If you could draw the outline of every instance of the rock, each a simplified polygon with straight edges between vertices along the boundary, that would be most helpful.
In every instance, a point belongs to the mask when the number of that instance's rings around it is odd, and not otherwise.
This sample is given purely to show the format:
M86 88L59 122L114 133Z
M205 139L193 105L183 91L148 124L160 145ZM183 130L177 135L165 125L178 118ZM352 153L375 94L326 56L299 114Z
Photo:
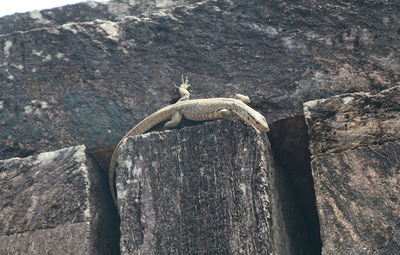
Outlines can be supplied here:
M175 101L179 96L172 84L179 84L181 73L189 76L193 98L232 96L237 93L249 94L252 101L252 106L263 112L270 123L275 121L302 114L302 103L307 100L328 97L339 93L359 91L369 91L376 92L394 85L400 81L398 73L400 65L398 54L399 39L398 35L399 23L398 2L366 3L359 1L345 6L338 4L306 2L256 1L207 1L161 9L119 19L107 13L85 20L70 18L63 24L63 20L40 28L0 36L0 106L0 158L30 155L83 143L104 169L115 144L134 124L158 109ZM79 17L80 6L71 7L71 16ZM43 12L41 17L51 20Z
M373 95L369 93L355 93L335 96L324 100L317 100L308 102L304 104L305 115L310 132L310 138L313 142L310 145L310 150L313 156L333 152L339 152L363 146L367 146L375 144L382 144L389 141L400 141L400 87L398 86Z
M18 13L6 16L0 18L0 34L9 34L18 31L26 31L46 27L50 27L59 26L68 23L88 22L98 19L112 21L117 21L122 19L127 16L141 15L140 13L178 5L184 3L197 2L193 0L188 0L150 1L131 1L114 1L102 2L88 1L66 6L38 11L39 10L23 13Z
M92 228L88 222L81 223L77 223L60 225L53 228L31 231L9 235L0 235L0 250L1 254L108 254L106 253L102 253L93 247L93 234L91 234Z
M315 185L317 204L321 228L321 237L323 245L322 254L397 254L400 249L400 152L400 85L376 94L362 93L345 94L322 100L311 101L304 104L306 118L310 136L310 150L312 154L312 159L311 163Z
M182 75L188 75L191 85L192 98L231 97L238 92L251 97L251 106L264 113L274 133L269 136L282 148L273 152L279 161L276 165L277 171L272 200L281 201L273 204L272 208L282 214L282 219L274 217L276 225L286 228L274 242L277 248L290 242L290 252L302 242L306 246L319 238L307 236L304 225L309 225L315 236L318 229L317 220L312 216L314 208L309 176L308 150L304 149L308 137L303 131L304 123L297 120L303 115L302 106L305 101L326 98L343 93L364 92L354 94L356 100L399 85L400 60L398 52L400 24L399 1L354 1L344 4L325 1L218 1L141 1L121 0L108 3L84 3L51 10L14 15L0 19L0 159L28 156L82 144L103 170L107 169L110 156L119 139L139 121L160 108L176 101L180 97L173 85L179 83ZM356 129L331 125L326 121L322 127L315 126L312 113L310 130L312 155L314 159L370 147L372 139L378 142L373 146L385 146L396 141L392 139L398 131L396 124L397 112L393 110L383 126L379 122L380 114L386 115L377 108L372 107L376 113L368 113L369 121L352 112L355 117L352 124L360 127L359 134L351 133ZM303 148L300 153L293 148ZM23 240L34 240L28 236ZM364 151L363 158L370 152ZM365 115L369 109L362 109ZM38 237L47 235L41 232ZM299 133L290 131L300 129Z
M116 172L116 183L121 221L121 241L120 245L122 254L191 254L195 253L210 254L230 253L235 254L295 254L310 254L301 212L294 209L292 188L275 171L269 143L266 136L246 124L218 121L201 125L163 132L157 132L128 138L121 147ZM290 232L292 227L297 226L296 233Z
M118 254L118 222L111 219L116 216L111 206L111 197L107 189L106 179L85 152L84 145L62 149L57 151L43 153L25 158L14 158L0 161L0 254Z

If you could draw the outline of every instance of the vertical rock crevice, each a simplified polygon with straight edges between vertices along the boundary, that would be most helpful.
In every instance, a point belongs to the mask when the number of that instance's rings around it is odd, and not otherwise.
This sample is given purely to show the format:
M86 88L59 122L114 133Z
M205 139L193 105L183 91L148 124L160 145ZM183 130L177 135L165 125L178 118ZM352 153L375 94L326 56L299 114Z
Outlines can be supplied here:
M275 213L280 213L284 222L279 223L287 228L287 241L295 243L294 247L298 247L294 254L321 254L321 242L319 221L317 212L315 194L310 162L310 153L308 148L309 140L306 124L303 116L297 116L281 120L270 125L271 131L269 134L270 141L276 164L275 183L276 190L275 198L276 202ZM282 240L282 245L285 245L285 240Z

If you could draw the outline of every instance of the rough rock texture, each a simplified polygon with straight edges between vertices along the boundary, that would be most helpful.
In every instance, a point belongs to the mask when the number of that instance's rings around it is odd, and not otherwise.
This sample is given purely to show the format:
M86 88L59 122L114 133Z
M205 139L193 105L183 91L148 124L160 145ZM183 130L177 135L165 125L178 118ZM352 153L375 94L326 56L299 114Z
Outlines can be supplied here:
M13 15L5 16L0 18L0 34L7 34L18 31L26 31L46 27L52 27L62 25L68 23L85 22L99 19L103 20L116 21L120 20L127 16L137 15L143 12L179 5L184 3L197 2L194 0L150 0L142 1L128 0L126 1L120 1L98 2L92 1L79 3L72 5L68 5L57 8L37 11L33 11L25 13L18 13Z
M14 158L0 161L0 254L116 254L118 250L118 231L117 222L111 222L111 199L107 187L107 183L99 170L86 155L84 146L77 146L24 158Z
M309 127L310 141L310 149L313 158L311 163L315 185L317 204L321 227L321 237L323 244L322 254L397 254L400 249L400 135L400 85L377 94L359 93L341 95L323 100L318 100L305 103L305 116Z
M179 83L181 74L189 75L193 97L207 97L232 96L236 93L249 94L253 101L252 106L264 112L269 122L302 114L302 103L307 100L327 97L339 93L359 91L378 91L399 83L399 5L399 1L375 2L356 1L351 3L323 1L304 1L300 3L289 1L222 1L205 1L185 6L178 6L134 16L130 16L118 21L104 19L73 23L71 17L66 24L11 33L0 37L0 140L0 157L24 156L78 144L85 144L101 165L106 168L108 156L116 142L136 123L152 112L176 100L178 96L172 84Z
M310 128L310 138L313 142L309 146L313 156L326 153L339 152L350 149L393 141L400 141L400 85L377 94L363 93L355 93L336 96L323 100L317 100L308 102L304 104L305 117Z
M92 229L88 222L83 222L81 223L77 223L60 225L53 228L31 231L9 235L0 235L0 253L9 255L18 254L99 254L112 254L110 253L103 253L93 249L93 234L91 234Z
M304 233L305 228L297 228L297 234L290 233L286 227L296 226L294 222L303 222L298 213L294 214L293 205L289 206L285 216L292 214L290 218L283 218L281 205L276 205L279 194L275 195L277 181L269 143L265 135L258 132L250 126L240 123L220 121L161 133L157 132L127 139L122 146L117 168L116 181L121 219L121 250L122 254L286 254L310 254L307 248L307 237ZM290 188L284 192L290 194Z
M312 184L306 146L308 137L304 132L304 122L298 120L303 116L302 106L305 101L329 97L343 93L362 91L375 93L399 85L400 79L400 1L299 1L181 0L122 0L108 3L83 3L55 9L16 15L0 18L0 159L23 157L83 143L102 169L107 169L111 153L118 140L135 124L161 107L176 101L179 96L173 84L179 84L181 74L188 74L193 98L232 96L236 93L248 94L252 101L251 106L264 113L272 127L270 136L279 171L273 183L274 190L270 194L278 202L271 207L283 214L280 225L286 228L279 240L300 240L302 224L308 225L310 233L303 234L304 243L318 244L318 222L316 218ZM340 117L346 120L325 118L328 122L310 128L312 155L314 159L371 146L370 137L378 147L398 142L389 138L398 136L397 115L395 109L382 125L377 120L389 113L379 111L380 107L369 106L371 111L359 105L360 112L350 112ZM346 125L358 127L359 134L348 132ZM355 94L353 101L361 100L366 94ZM330 106L343 105L341 97ZM34 236L25 236L23 240L31 240ZM312 250L317 254L318 245Z

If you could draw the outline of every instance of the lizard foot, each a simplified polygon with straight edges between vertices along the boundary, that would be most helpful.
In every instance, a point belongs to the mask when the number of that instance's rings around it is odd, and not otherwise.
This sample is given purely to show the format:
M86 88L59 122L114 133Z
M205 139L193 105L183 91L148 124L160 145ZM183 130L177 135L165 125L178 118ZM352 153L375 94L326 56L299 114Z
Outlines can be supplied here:
M185 78L182 74L181 76L182 82L180 86L177 86L175 83L174 86L175 88L182 89L187 89L191 86L188 82L188 78L187 75L185 80Z
M186 80L183 75L181 76L182 82L180 86L180 88L187 89L191 86L190 85L188 82L188 76L186 76Z
M240 94L236 94L235 97L235 99L237 99L241 101L246 104L250 103L250 98L247 96Z
M190 84L188 82L188 78L186 75L186 80L182 74L182 82L180 86L178 88L175 84L174 86L179 89L179 93L181 94L181 98L178 101L178 102L181 101L189 100L190 94L191 93L187 90L190 86Z

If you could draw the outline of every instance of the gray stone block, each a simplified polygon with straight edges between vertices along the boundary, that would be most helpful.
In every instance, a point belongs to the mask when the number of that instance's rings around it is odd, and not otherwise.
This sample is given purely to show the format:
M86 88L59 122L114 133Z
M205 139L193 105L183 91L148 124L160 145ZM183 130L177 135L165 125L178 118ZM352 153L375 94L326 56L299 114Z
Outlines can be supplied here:
M305 103L305 114L310 136L311 163L315 187L317 204L321 228L321 238L323 243L322 254L398 254L400 247L400 142L400 87L398 86L376 94L364 93L357 93L341 95L323 100L318 100Z
M260 133L250 126L239 122L217 121L180 129L162 132L156 132L129 138L124 142L118 161L116 186L118 194L121 219L121 250L123 254L161 254L272 254L313 254L303 212L301 210L293 186L281 169L276 169L267 137L264 133Z
M202 125L163 132L156 132L135 137L128 138L121 148L116 171L116 182L121 220L121 254L270 254L276 252L274 241L279 241L278 235L273 233L272 191L273 161L268 140L265 133L260 133L250 126L240 123L231 123L223 120ZM279 226L275 226L278 231L285 231Z
M0 161L0 254L118 254L118 234L117 223L111 220L113 215L112 204L105 177L86 154L84 146L76 146L25 158L13 158Z

